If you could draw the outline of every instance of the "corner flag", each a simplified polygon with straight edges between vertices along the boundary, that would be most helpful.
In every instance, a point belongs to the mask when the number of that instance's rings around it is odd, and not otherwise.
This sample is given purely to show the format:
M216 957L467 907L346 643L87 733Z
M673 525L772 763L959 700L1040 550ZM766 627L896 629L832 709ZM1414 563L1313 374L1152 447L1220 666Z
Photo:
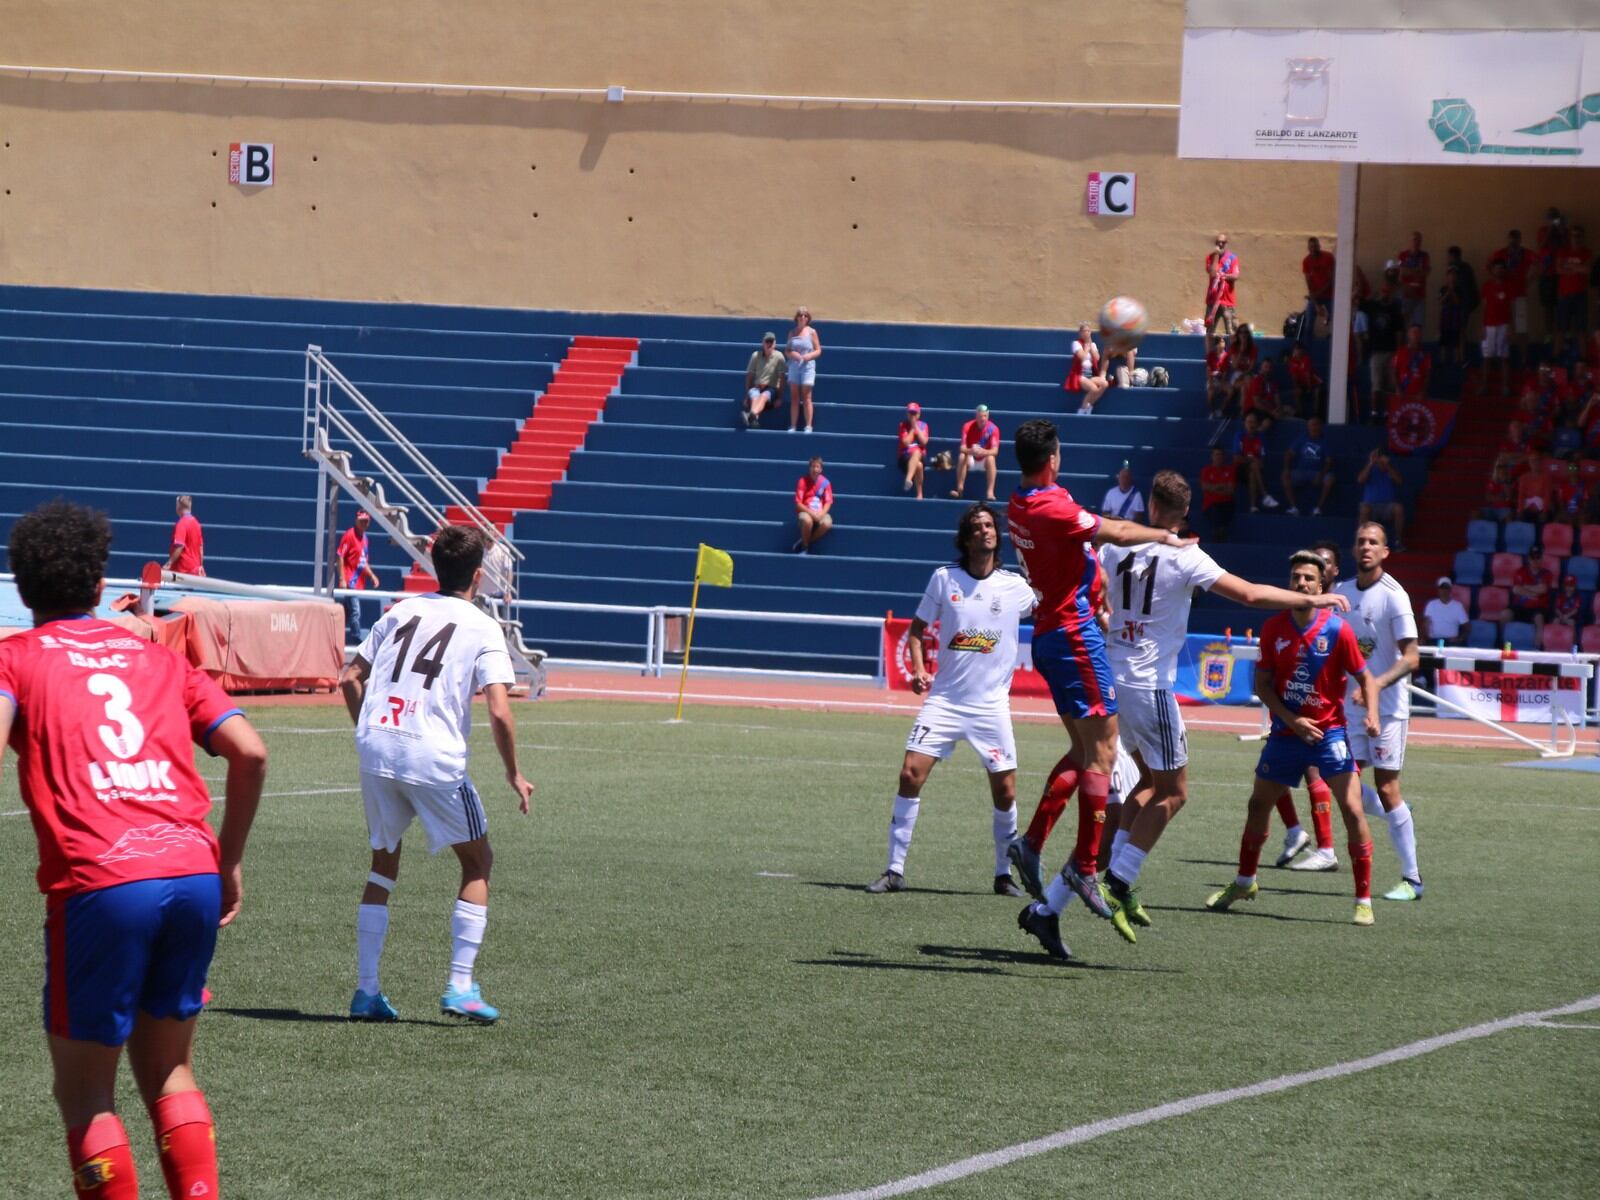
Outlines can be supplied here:
M712 586L731 587L733 583L733 560L727 552L699 543L690 612L685 636L683 665L680 674L680 685L673 722L681 721L684 695L698 601L698 592L702 583Z

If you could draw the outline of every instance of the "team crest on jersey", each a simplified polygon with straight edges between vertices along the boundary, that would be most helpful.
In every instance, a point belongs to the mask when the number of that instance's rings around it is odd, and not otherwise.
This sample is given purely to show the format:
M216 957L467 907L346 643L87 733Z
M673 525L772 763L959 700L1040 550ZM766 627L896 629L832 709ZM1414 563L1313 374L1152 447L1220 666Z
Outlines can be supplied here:
M960 630L952 639L947 648L951 651L972 652L987 654L994 652L1000 641L1000 634L994 630Z
M1319 635L1315 641L1315 652L1318 654L1327 654L1329 649L1329 639L1324 635Z
M991 600L990 607L991 615L999 615L1002 610L1002 604L998 595Z
M1206 645L1201 652L1197 677L1199 692L1208 700L1221 701L1227 697L1231 690L1235 660L1227 643L1215 642Z

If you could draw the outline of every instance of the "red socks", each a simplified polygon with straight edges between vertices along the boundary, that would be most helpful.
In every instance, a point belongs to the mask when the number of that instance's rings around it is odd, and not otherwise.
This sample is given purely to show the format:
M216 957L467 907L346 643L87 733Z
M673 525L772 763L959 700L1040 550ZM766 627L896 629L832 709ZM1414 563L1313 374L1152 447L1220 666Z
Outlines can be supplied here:
M1331 788L1320 778L1307 786L1312 804L1312 816L1316 848L1332 850L1333 846L1332 817L1331 813L1332 803Z
M1081 774L1081 791L1078 814L1078 832L1073 857L1080 873L1092 874L1096 871L1110 783L1109 777L1103 773L1085 770Z
M67 1141L75 1191L80 1200L138 1200L138 1186L134 1162L124 1126L118 1117L109 1114L68 1132Z
M1371 841L1360 843L1352 841L1347 844L1351 856L1355 887L1355 896L1357 900L1369 900L1371 895L1371 885L1373 845Z
M1284 789L1276 802L1276 807L1279 817L1287 828L1298 827L1300 823L1290 790Z
M1238 873L1239 877L1253 877L1257 874L1262 850L1269 833L1253 834L1247 829L1241 837Z
M173 1199L194 1200L216 1196L218 1189L218 1170L213 1122L203 1094L199 1089L162 1096L153 1106L152 1117L168 1192Z
M1064 756L1055 766L1048 777L1044 791L1025 835L1025 840L1036 853L1041 853L1054 825L1064 811L1079 782L1079 767L1068 757Z

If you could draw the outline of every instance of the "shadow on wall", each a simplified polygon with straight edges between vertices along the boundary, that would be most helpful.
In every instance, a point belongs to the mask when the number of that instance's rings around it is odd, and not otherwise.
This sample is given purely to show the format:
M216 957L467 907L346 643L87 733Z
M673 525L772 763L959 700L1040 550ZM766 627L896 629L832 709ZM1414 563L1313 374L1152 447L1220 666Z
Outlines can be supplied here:
M1176 113L886 108L815 103L628 99L621 103L563 97L395 92L292 86L106 81L73 77L0 79L0 105L56 112L139 112L187 115L220 119L333 120L402 126L493 125L527 129L581 131L586 134L579 167L594 170L611 135L631 133L714 134L764 140L936 142L989 145L1065 162L1078 162L1099 155L1176 155Z

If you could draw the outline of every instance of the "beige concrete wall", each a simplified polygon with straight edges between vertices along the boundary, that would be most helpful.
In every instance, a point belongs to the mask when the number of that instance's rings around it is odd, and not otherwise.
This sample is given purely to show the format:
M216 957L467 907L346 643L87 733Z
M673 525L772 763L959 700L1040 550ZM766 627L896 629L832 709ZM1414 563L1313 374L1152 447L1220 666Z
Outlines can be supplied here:
M875 109L728 103L600 102L0 77L0 275L12 282L623 310L780 314L805 301L819 317L1054 325L1087 316L1112 293L1140 295L1159 327L1201 311L1202 257L1217 226L1227 227L1245 264L1241 314L1274 327L1297 299L1304 232L1332 232L1335 179L1331 167L1177 162L1175 115ZM1176 98L1182 12L1179 0L1132 0L1117 7L1043 0L900 0L779 7L747 0L634 0L576 5L555 0L400 0L360 6L298 0L79 0L0 0L8 62L220 73L772 93L1170 101ZM1097 168L1139 171L1139 216L1123 221L1084 216L1085 173ZM248 193L225 183L227 144L241 139L276 143L278 184Z

